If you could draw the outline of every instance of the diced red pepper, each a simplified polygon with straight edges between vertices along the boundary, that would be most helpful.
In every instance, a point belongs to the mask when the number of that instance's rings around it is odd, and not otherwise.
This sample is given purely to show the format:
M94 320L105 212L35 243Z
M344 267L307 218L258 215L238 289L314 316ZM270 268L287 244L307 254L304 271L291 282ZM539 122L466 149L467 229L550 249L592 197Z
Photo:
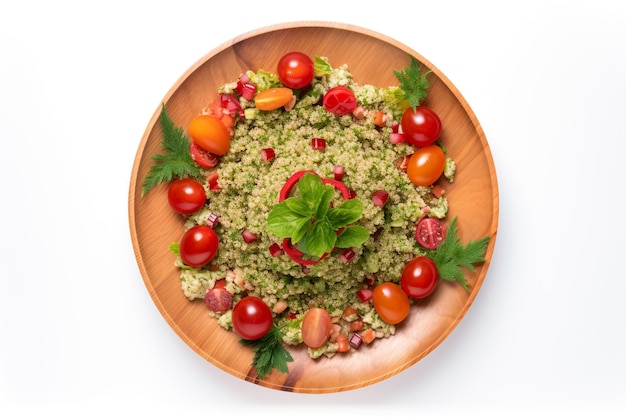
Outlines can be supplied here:
M244 230L243 232L242 230L242 236L245 242L247 243L251 243L257 240L258 238L258 236L254 233L248 230Z
M345 170L346 169L342 166L334 166L333 170L334 178L335 180L340 181L342 180Z
M408 141L408 138L406 134L402 133L398 133L392 132L389 137L389 139L392 144L396 144L403 143Z
M361 302L366 302L370 300L372 298L373 294L373 290L364 288L363 289L357 290L356 294Z
M273 244L268 247L270 248L268 248L271 255L271 256L276 257L278 257L282 255L283 254L283 250L279 244L277 243L273 243Z
M351 337L350 338L349 343L353 348L358 349L361 345L363 342L363 340L360 334L358 333L353 333Z
M216 170L210 173L207 177L207 181L209 185L209 189L213 191L216 191L221 189L218 182L219 176L218 171Z
M206 225L212 228L213 228L218 225L219 220L219 216L217 213L213 212L208 216L208 217L206 221Z
M392 132L394 133L398 133L400 128L400 124L397 122L393 122L391 126Z
M385 205L385 204L388 199L388 194L389 193L384 190L378 190L373 194L372 199L374 205L381 207Z
M344 264L347 264L353 260L356 255L356 252L351 248L345 248L340 251L339 258Z
M271 148L262 148L260 152L265 161L268 163L275 157L275 151Z
M326 142L324 139L320 138L315 138L311 139L311 146L313 150L319 150L321 151L326 149Z
M220 93L220 103L224 113L226 113L243 118L244 116L244 111L241 106L237 98L231 94L225 93Z

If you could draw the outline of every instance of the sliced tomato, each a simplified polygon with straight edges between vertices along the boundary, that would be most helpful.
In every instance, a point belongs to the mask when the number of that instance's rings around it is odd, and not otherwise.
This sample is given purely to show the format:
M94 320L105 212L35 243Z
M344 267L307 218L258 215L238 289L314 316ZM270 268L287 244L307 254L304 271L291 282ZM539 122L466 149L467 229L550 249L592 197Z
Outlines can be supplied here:
M416 227L416 240L421 246L427 249L436 249L445 237L445 232L443 224L441 221L435 218L425 217L419 221Z
M212 153L200 147L194 142L190 142L190 153L192 158L196 163L202 167L207 168L211 168L215 167L219 162L221 158L217 155Z
M336 86L327 91L323 98L323 105L328 111L338 116L342 116L353 112L357 106L357 100L355 95L349 88L342 86Z

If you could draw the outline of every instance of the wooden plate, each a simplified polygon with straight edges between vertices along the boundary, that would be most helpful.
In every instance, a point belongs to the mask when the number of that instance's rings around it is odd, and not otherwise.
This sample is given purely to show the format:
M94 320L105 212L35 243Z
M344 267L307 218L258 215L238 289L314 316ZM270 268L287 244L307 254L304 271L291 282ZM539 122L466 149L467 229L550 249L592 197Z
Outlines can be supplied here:
M192 66L162 99L175 125L186 126L195 115L212 100L219 86L234 79L246 69L264 69L275 72L276 61L285 53L294 50L327 57L334 66L347 63L357 83L381 86L398 85L392 70L405 68L410 54L422 62L422 70L431 70L428 100L424 103L439 113L444 125L442 140L459 167L454 182L446 190L450 205L448 219L457 216L462 241L492 236L486 254L487 261L466 276L471 285L469 293L457 284L443 283L431 297L414 305L408 319L397 327L396 335L361 348L355 353L311 360L304 349L290 349L294 359L287 374L275 372L260 382L251 369L252 350L240 345L234 333L223 330L214 319L208 317L205 303L188 301L181 291L178 272L168 248L170 243L180 238L183 220L168 207L165 184L141 197L141 186L151 164L151 156L160 151L159 105L149 123L139 146L132 172L129 194L129 222L133 246L140 271L150 296L169 325L198 354L229 374L269 388L304 393L326 393L350 390L370 385L395 375L414 364L440 344L462 319L483 283L494 248L497 229L499 204L495 168L485 135L470 107L449 80L429 62L410 48L381 34L352 25L323 22L297 22L267 27L244 34L214 49Z

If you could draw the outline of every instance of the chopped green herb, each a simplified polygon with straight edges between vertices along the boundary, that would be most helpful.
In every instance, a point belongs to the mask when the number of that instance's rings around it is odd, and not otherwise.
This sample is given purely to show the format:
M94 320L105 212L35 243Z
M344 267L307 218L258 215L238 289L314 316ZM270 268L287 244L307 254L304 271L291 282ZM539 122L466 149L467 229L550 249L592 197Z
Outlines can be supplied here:
M455 216L448 227L444 241L433 251L432 258L437 266L440 277L446 280L459 282L466 290L469 289L469 285L462 272L461 267L465 267L473 272L475 263L485 262L484 254L489 240L489 236L484 237L476 241L470 241L464 246L458 235L457 228L457 219Z
M247 346L253 346L254 357L251 365L256 366L256 370L259 378L262 379L267 375L271 373L273 369L277 369L279 372L288 373L288 368L287 363L293 361L291 354L285 349L281 342L281 333L278 327L272 326L269 332L259 340L250 340L240 339L241 344Z
M142 188L142 197L146 194L154 187L162 182L166 182L178 178L190 177L197 179L201 178L200 170L193 160L189 151L190 143L181 127L176 126L168 116L164 105L162 105L160 120L163 135L161 144L166 153L160 154L156 154L151 157L154 163L151 167L149 172L144 180Z
M431 71L421 74L421 67L417 59L411 56L410 63L408 67L401 71L394 70L394 74L400 83L400 88L404 94L404 99L408 101L410 107L415 108L419 105L421 101L425 99L427 95L426 91L429 86L427 78Z

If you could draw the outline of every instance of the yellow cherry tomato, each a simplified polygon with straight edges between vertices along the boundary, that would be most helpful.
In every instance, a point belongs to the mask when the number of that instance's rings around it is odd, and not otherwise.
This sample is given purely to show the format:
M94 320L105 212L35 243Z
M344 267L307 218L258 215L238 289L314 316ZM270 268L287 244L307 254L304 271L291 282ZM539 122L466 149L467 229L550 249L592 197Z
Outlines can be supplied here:
M188 128L189 134L193 142L200 147L205 150L216 155L223 155L227 153L230 147L230 134L227 128L221 120L211 115L201 115L195 117L190 123Z
M262 91L257 94L254 99L255 105L259 110L268 111L275 110L287 104L292 100L293 92L290 88L282 87L278 87Z

